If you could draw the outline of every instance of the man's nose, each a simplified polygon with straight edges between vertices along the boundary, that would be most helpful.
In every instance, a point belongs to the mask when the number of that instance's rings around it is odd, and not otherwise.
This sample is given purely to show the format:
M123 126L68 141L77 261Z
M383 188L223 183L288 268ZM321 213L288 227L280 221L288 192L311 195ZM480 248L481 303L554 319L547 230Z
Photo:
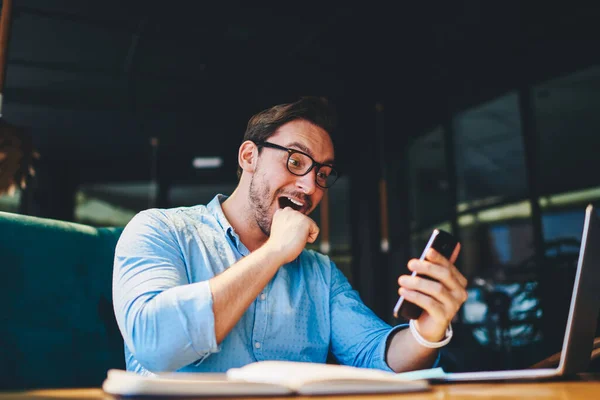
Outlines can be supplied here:
M315 192L316 188L316 172L314 167L310 172L303 176L299 176L296 182L296 186L306 194L311 196Z

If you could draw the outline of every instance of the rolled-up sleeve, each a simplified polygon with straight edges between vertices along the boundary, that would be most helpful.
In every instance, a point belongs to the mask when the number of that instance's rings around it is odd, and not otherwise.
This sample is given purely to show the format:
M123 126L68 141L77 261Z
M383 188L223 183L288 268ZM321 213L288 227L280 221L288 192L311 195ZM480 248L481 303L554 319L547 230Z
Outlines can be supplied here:
M113 298L115 315L126 345L142 366L151 372L174 371L206 357L210 354L218 351L215 334L211 292L208 280L190 284L189 273L175 233L167 217L158 210L149 210L137 214L124 229L116 248L113 275Z

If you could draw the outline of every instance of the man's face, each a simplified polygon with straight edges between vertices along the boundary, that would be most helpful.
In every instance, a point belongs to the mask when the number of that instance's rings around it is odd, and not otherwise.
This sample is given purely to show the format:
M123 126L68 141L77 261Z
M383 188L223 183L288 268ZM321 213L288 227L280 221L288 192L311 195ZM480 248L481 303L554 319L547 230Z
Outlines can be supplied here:
M295 176L287 169L288 152L263 146L258 162L250 183L249 194L250 205L253 211L256 222L264 234L269 236L274 213L277 209L289 206L306 215L313 211L322 199L325 190L316 184L316 168L312 169L309 173L303 176ZM294 120L280 127L267 141L285 147L298 150L308 154L317 162L332 165L334 157L333 145L328 133L321 128L305 120Z

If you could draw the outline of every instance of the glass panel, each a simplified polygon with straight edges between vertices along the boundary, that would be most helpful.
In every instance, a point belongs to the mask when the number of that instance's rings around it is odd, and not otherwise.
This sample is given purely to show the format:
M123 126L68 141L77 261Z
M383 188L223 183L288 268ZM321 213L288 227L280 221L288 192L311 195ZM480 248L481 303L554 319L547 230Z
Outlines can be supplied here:
M75 208L75 222L96 226L125 226L137 212L147 208L151 197L155 190L155 185L148 182L129 182L127 183L118 183L92 184L82 185L76 193Z
M169 192L169 207L191 206L203 204L204 205L208 204L217 194L222 194L228 196L234 191L236 184L204 185L195 184L191 185L173 185Z
M545 243L545 255L548 257L557 257L560 255L572 254L577 255L579 252L580 241L583 229L585 211L584 207L578 207L574 209L544 210L542 213L542 226Z
M543 358L537 354L542 347L537 345L542 339L539 321L542 315L537 291L539 283L531 281L504 284L500 283L487 287L472 287L468 289L468 299L461 309L463 322L470 327L474 339L481 345L498 352L494 368L502 369L511 368L524 368Z
M19 209L20 201L21 197L21 193L20 189L16 189L15 193L13 195L5 194L0 196L0 211L15 213L17 213Z
M456 167L457 172L458 222L462 249L457 265L470 282L469 297L462 310L462 319L472 331L473 338L481 345L499 353L496 368L507 368L515 366L514 349L538 342L541 338L539 327L540 312L535 273L526 268L535 253L530 202L524 199L528 196L519 100L517 92L512 92L456 116L453 121Z
M351 233L352 231L350 213L350 181L348 176L341 176L328 191L329 203L329 230L330 250L329 254L331 258L345 275L352 283L351 264ZM319 205L310 216L321 228L321 205ZM320 251L322 242L322 235L320 235L315 244L307 244L306 248L310 248Z
M564 192L598 185L597 171L600 170L600 158L597 151L600 146L600 112L598 112L600 103L600 66L595 66L588 69L535 86L533 90L533 106L539 151L537 168L540 194Z
M444 131L442 127L437 127L432 131L419 137L410 145L408 154L409 166L410 219L411 231L420 230L430 231L424 235L428 236L435 225L447 219L451 206L445 152Z
M459 220L461 244L463 244L460 257L459 256L461 270L468 276L478 276L498 282L529 280L529 276L523 269L528 261L532 258L535 252L533 240L533 231L529 213L523 218L509 218L499 219L495 221L483 222L476 216L470 221Z
M469 279L469 296L461 310L462 320L478 344L494 352L496 359L494 367L500 369L524 367L534 362L537 355L532 353L529 346L538 343L542 338L540 326L541 311L536 271L529 267L535 253L530 205L528 200L482 210L461 216L458 221L462 248L457 264L462 273Z
M545 308L552 311L552 320L546 321L545 337L550 346L559 347L561 341L567 316L572 284L579 252L585 207L587 203L596 202L600 199L600 190L595 172L600 169L600 159L597 154L600 143L600 114L597 109L600 102L600 64L583 70L533 86L532 101L538 145L537 169L542 217L546 263L544 267L543 284Z
M524 151L517 92L512 92L501 97L458 115L453 120L457 176L457 189L458 203L457 208L459 212L478 207L500 203L509 198L524 198L527 194Z

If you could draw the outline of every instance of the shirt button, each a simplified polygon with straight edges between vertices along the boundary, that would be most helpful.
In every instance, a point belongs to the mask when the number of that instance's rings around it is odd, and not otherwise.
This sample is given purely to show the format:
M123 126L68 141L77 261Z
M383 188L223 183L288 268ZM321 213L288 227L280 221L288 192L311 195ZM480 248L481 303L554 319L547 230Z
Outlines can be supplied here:
M261 292L260 299L261 300L265 300L266 298L266 294L262 293Z
M256 349L260 349L261 347L261 343L259 342L255 342L255 347Z

